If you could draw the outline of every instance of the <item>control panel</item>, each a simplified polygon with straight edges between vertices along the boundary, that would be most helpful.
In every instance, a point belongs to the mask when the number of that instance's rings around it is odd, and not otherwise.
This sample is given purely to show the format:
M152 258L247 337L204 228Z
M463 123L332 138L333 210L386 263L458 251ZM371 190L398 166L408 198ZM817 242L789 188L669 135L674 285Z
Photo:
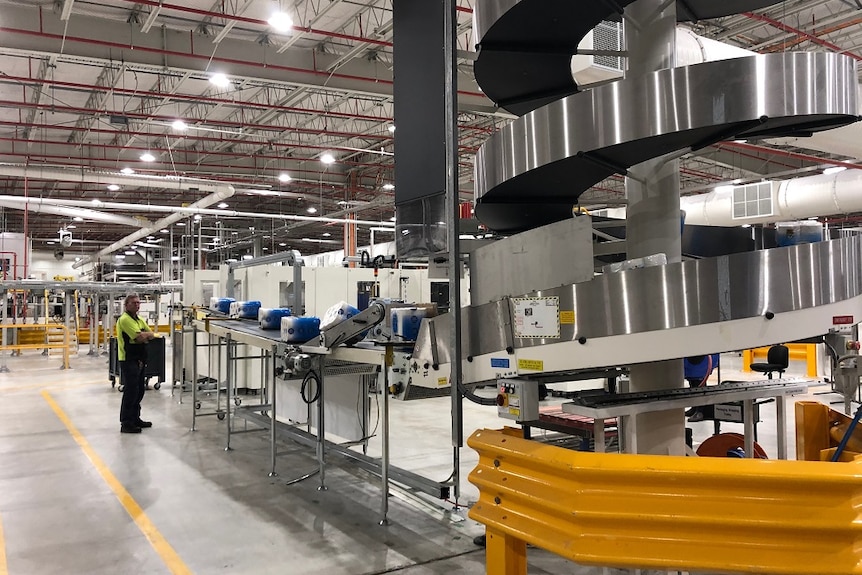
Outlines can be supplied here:
M496 400L498 416L515 421L533 421L539 419L538 383L532 381L516 379L500 379L497 384L498 392Z

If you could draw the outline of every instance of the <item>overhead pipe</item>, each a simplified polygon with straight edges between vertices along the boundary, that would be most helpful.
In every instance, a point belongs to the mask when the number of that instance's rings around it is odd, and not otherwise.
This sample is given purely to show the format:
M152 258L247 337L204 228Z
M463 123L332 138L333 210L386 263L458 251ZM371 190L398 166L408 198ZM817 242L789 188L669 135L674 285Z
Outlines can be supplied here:
M382 227L394 227L395 223L370 220L359 220L321 216L309 216L240 211L223 209L209 209L202 207L196 207L197 203L190 206L173 206L146 204L136 204L99 201L97 205L102 208L161 213L179 213L185 215L204 215L220 217L235 217L273 219L315 222L336 223L352 223ZM90 206L94 205L92 201L52 198L38 199L40 205L73 206ZM0 203L6 198L14 198L20 201L25 200L16 196L0 196Z
M27 198L19 196L0 195L0 207L4 207L19 210L27 210L32 213L44 213L72 217L79 217L87 220L135 227L139 227L145 223L138 219L121 215L105 213L90 209L52 205L46 198Z

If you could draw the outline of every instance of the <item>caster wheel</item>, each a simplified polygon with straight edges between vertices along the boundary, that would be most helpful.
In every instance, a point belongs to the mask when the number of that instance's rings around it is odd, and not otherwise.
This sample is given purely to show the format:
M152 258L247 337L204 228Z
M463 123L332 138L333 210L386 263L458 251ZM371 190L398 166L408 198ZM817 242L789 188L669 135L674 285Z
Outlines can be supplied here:
M239 398L236 398L234 401L234 402L236 406L240 406L242 402L243 401Z
M161 382L156 382L158 383L155 383L153 387L154 387L155 390L159 390L161 386Z
M217 419L220 420L224 420L225 418L225 414L223 413L218 413L217 415Z
M123 392L124 388L124 386L125 385L121 384L117 386L117 390L120 392Z
M201 409L201 404L200 402L196 402L195 405L195 409L197 410Z
M112 388L115 388L116 386L116 382L113 380L111 380L111 384Z

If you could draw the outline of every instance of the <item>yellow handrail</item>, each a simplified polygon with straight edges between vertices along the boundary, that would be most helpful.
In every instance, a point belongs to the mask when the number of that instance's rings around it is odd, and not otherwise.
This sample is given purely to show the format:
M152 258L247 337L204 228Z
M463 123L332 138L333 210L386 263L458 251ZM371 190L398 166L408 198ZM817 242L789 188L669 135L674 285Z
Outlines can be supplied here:
M4 324L0 323L0 329L21 329L26 328L45 329L45 343L35 344L10 344L4 345L0 344L0 352L8 350L43 349L63 349L63 369L68 369L70 366L69 362L70 356L70 341L69 330L65 325L56 323L13 324ZM59 328L63 330L63 343L51 343L47 341L47 330L50 328Z
M533 442L500 431L477 430L467 444L479 452L480 460L468 479L480 489L480 498L468 515L487 526L487 574L492 575L526 575L526 543L540 547L578 563L628 568L771 574L845 575L862 573L862 518L858 507L862 497L862 466L857 463L837 463L585 453Z

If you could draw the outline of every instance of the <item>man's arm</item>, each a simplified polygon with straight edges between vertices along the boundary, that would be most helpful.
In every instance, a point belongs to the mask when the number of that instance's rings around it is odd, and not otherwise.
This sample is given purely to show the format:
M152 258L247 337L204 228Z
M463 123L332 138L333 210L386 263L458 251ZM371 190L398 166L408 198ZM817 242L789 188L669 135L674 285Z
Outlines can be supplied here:
M142 327L140 327L141 331L134 338L137 343L144 343L150 341L156 337L147 324L143 321L141 321Z

